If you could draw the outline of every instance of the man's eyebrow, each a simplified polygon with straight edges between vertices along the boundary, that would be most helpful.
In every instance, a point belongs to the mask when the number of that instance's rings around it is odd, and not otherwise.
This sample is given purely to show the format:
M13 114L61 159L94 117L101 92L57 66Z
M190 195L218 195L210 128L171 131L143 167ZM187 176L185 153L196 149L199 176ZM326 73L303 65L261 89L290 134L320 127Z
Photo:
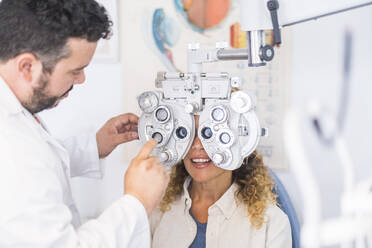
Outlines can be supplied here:
M88 64L81 67L71 70L73 71L78 71L82 70L88 66L88 65Z

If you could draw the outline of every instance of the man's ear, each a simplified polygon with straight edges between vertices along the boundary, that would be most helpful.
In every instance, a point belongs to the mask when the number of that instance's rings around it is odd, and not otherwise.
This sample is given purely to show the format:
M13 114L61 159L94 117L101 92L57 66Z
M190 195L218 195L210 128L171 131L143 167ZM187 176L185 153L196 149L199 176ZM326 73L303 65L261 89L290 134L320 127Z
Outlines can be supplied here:
M33 83L39 76L42 72L42 64L41 62L34 54L30 53L24 53L17 56L16 59L17 66L17 70L20 76L21 77L28 83Z

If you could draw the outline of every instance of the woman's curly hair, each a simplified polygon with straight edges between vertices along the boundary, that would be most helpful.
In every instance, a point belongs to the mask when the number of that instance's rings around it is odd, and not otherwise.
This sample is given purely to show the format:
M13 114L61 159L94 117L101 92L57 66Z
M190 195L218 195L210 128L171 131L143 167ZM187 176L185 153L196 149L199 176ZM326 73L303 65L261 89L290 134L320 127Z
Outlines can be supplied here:
M268 204L276 204L277 195L273 191L274 185L268 170L264 165L262 156L255 151L249 156L244 159L241 167L232 171L232 180L238 187L235 193L235 198L238 204L244 204L247 208L248 214L252 225L258 229L261 227L264 221L264 214ZM165 194L160 204L160 209L164 212L170 210L171 208L170 204L176 200L183 192L183 185L186 179L189 175L185 168L184 163L182 161L172 168L170 177L170 181Z

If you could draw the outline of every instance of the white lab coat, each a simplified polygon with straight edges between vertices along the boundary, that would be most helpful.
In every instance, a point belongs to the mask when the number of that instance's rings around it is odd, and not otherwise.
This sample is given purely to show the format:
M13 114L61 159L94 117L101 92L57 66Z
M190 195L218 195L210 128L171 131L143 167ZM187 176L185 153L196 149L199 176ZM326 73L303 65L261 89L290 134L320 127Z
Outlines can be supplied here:
M124 195L103 212L98 218L80 225L79 215L71 194L70 177L76 176L101 177L95 134L83 136L78 139L70 139L62 143L54 139L33 117L28 111L24 109L10 89L0 77L0 248L9 247L15 248L24 247L30 248L59 247L64 248L87 247L91 248L100 247L108 248L119 247L150 247L150 236L149 225L146 212L143 206L134 196Z

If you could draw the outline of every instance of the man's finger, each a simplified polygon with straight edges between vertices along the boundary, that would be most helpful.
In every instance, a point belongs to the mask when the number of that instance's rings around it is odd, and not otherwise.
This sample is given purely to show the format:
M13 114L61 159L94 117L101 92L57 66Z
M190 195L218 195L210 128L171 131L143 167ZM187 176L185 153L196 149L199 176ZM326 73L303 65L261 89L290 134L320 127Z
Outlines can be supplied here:
M115 127L117 132L118 133L122 133L130 131L137 132L138 130L138 126L135 124L125 124L123 125L119 126L121 127Z
M158 157L150 156L152 157L149 157L146 161L146 169L148 170L154 166L159 165L160 165Z
M138 152L137 158L142 160L147 159L148 159L152 151L158 143L155 139L150 139L142 148L139 153Z
M130 126L133 125L137 126L139 118L135 114L127 113L128 114L124 114L114 117L114 125L116 129L119 132L123 132L123 130L126 130L126 126Z
M115 117L118 122L119 123L123 125L126 124L130 123L134 124L138 124L138 121L139 119L137 115L131 113L127 113L125 114L120 115L116 117Z
M123 125L121 129L125 131L137 131L138 127L138 125L134 124L127 124Z
M124 132L126 133L122 133L117 135L116 134L115 141L117 145L131 141L139 139L138 138L138 133L136 132Z

